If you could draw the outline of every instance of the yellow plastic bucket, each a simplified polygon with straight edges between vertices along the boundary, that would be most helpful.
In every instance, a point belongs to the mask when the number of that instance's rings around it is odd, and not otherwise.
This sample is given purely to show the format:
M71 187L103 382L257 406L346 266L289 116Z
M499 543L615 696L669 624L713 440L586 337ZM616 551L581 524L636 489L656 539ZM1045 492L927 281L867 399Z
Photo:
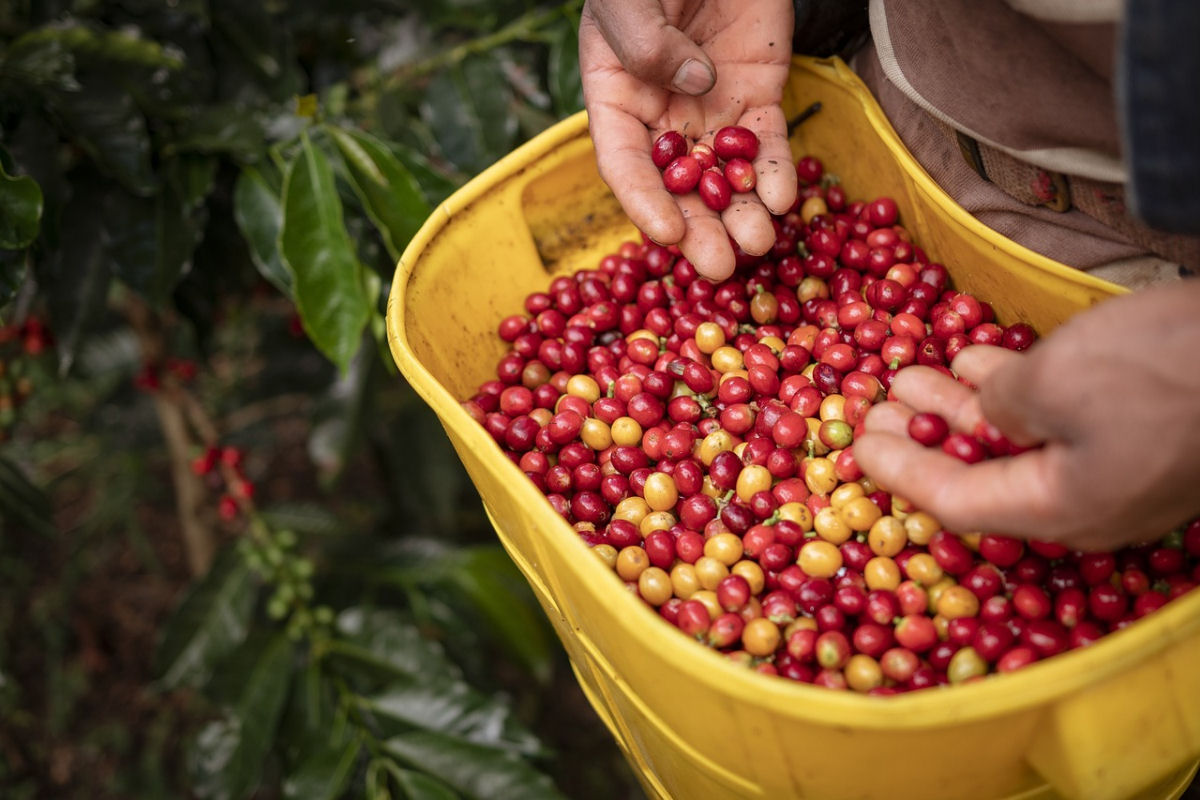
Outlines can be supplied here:
M546 288L551 276L597 266L598 258L637 235L597 173L583 113L561 122L481 174L437 209L403 253L391 288L387 319L391 351L404 376L436 412L485 503L500 540L528 581L568 652L579 682L653 798L712 800L719 798L907 798L940 799L1177 797L1192 778L1200 746L1200 591L1085 649L969 685L884 698L837 692L754 673L686 638L626 590L460 405L493 371L505 347L495 333L500 318L520 310L526 293ZM864 87L842 62L796 59L785 105L790 116L819 100L823 110L799 127L793 139L794 154L815 153L841 178L851 199L890 194L899 202L903 222L932 258L947 264L957 285L992 302L1002 323L1023 319L1043 331L1122 290L1020 248L978 223L950 200L913 161Z

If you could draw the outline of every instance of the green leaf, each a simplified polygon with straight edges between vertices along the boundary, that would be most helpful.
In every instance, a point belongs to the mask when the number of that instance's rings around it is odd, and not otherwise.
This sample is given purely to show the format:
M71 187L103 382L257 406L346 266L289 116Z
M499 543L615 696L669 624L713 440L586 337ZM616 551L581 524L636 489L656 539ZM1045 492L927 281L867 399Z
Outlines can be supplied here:
M239 228L248 245L252 260L261 275L289 298L293 297L292 275L281 259L278 243L283 221L283 209L279 195L272 189L257 168L247 167L242 170L236 182L234 192L234 215Z
M52 92L47 95L52 109L61 119L75 142L90 155L99 169L119 182L132 194L144 197L153 194L158 185L151 163L151 143L145 120L134 99L118 82L108 79L90 79L80 92Z
M431 211L413 176L382 142L363 132L328 126L328 130L338 147L348 168L352 186L362 202L367 214L381 233L393 260L398 260L403 249Z
M240 694L220 717L205 724L198 732L187 751L187 762L191 791L202 800L240 800L251 797L258 788L265 760L274 745L279 722L292 679L293 669L293 644L281 633L259 648L256 641L250 643L258 651L250 671L242 677Z
M489 632L543 684L550 679L553 663L552 638L546 621L527 584L503 549L498 547L476 547L458 551L448 577L475 605L487 619Z
M52 536L57 532L53 522L50 499L39 487L30 481L20 466L8 458L0 455L0 510L6 520L11 520L34 532L46 536Z
M555 111L561 117L565 117L583 108L583 94L578 59L578 49L579 45L576 24L563 24L554 29L550 43L546 70Z
M292 694L280 728L280 748L285 754L284 777L281 788L284 796L290 800L330 799L341 796L350 777L357 765L362 747L362 729L349 723L345 704L334 705L338 688L326 675L323 662L311 657Z
M342 795L361 752L361 744L355 739L338 744L326 741L314 748L303 750L299 762L299 767L285 778L282 788L283 796L289 800L334 800Z
M477 691L465 682L435 674L426 674L406 682L396 680L382 693L364 699L364 704L375 714L415 727L443 734L484 746L530 755L543 753L541 742L514 718L511 706L507 702L489 697Z
M422 114L431 129L438 132L438 142L446 158L468 174L476 174L510 150L517 130L516 119L510 112L513 95L496 61L487 55L467 58L460 66L439 72L430 83L422 108Z
M376 798L390 798L388 776L400 787L402 800L461 800L461 796L444 783L433 777L417 771L403 768L392 759L385 756L381 756L371 761L366 772L365 783L366 797L372 800Z
M105 214L105 226L109 233L108 252L113 273L155 305L164 305L179 282L191 267L193 254L202 235L207 216L203 203L212 189L216 162L211 156L179 156L165 165L166 185L150 200L115 191Z
M428 204L432 207L441 203L465 182L466 175L451 175L435 166L422 152L398 142L388 142L390 149L406 167L418 183Z
M9 61L24 66L30 62L41 64L55 61L49 56L67 53L99 62L152 69L177 69L183 66L181 55L157 42L143 37L136 26L125 26L117 28L93 28L77 20L68 19L41 27L24 34L13 43L9 55Z
M168 156L183 153L199 153L217 155L228 155L241 162L252 162L260 159L265 153L265 133L264 126L258 114L249 112L244 108L230 104L202 106L194 110L185 123L180 134L164 146L163 154Z
M402 769L398 767L390 772L405 795L406 800L459 800L459 795L444 783L419 771Z
M286 171L283 192L283 223L280 235L280 246L284 262L292 272L296 303L308 335L326 357L344 371L359 348L373 298L366 298L362 277L363 269L344 225L342 204L337 194L333 172L327 158L303 133L299 154Z
M422 636L417 628L394 611L354 607L341 612L336 621L336 629L341 636L330 644L331 654L337 661L365 666L377 673L393 677L410 678L423 674L440 674L461 680L461 670L447 658L440 645Z
M43 206L42 190L35 180L28 176L12 177L0 165L0 249L22 249L31 244L38 234Z
M41 295L47 302L56 342L60 373L69 372L85 337L103 316L112 276L105 253L104 211L109 207L110 193L102 190L95 181L77 179L71 196L60 215L60 245L48 258L35 261L34 265Z
M517 123L512 113L514 102L513 90L496 54L487 54L466 59L462 64L463 84L466 99L473 104L479 118L484 122L481 133L486 166L509 152L516 143Z
M25 280L28 270L28 250L0 250L0 308L7 304L16 294Z
M216 664L245 641L249 631L256 594L252 573L234 547L227 547L218 557L206 576L193 586L179 608L168 623L156 655L158 683L162 688L171 689L181 686L202 687L208 680Z
M11 44L0 63L0 72L8 79L22 82L30 86L52 88L64 91L78 91L80 87L75 77L76 57L68 45L59 38L44 36L44 28L24 34Z
M384 742L384 750L412 767L435 776L457 791L476 800L533 800L540 798L559 800L564 797L555 787L550 778L514 754L485 747L429 731L416 731L391 737Z

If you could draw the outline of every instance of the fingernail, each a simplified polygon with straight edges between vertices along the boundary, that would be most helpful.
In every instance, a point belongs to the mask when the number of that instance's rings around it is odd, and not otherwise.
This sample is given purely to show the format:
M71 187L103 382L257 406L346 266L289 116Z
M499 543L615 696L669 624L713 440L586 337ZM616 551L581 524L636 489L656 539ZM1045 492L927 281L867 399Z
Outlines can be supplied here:
M707 64L695 59L688 59L679 68L675 74L672 84L676 91L690 95L699 95L708 91L715 82L715 76Z

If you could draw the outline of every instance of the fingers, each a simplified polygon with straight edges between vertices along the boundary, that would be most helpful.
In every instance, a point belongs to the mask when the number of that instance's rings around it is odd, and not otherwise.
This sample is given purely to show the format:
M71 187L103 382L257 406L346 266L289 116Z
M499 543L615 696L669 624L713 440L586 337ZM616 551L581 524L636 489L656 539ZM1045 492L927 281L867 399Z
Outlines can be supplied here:
M978 394L951 377L929 367L917 365L906 367L896 373L891 389L896 398L917 411L932 412L941 415L954 430L972 432L985 418L980 406Z
M687 226L676 199L664 188L661 174L651 161L646 127L641 121L613 105L598 102L589 112L589 124L597 156L597 163L601 177L610 188L633 223L655 241L662 244L676 244L684 238Z
M709 56L680 29L667 23L661 3L654 0L590 0L587 9L626 71L645 82L683 94L697 96L708 92L716 82L716 70Z
M876 429L866 432L854 442L854 455L860 467L883 487L912 502L938 519L947 529L959 532L986 531L1015 535L1046 534L1057 527L1065 510L1051 500L1053 482L1047 478L1059 453L1051 448L1027 452L1017 456L968 465L936 448L926 448L901 433Z
M961 350L952 362L952 368L956 373L977 386L982 384L996 370L1022 357L1018 352L1001 347L986 345L971 345Z
M953 368L967 379L979 386L978 404L981 416L993 424L1018 446L1031 446L1052 436L1052 418L1037 402L1036 393L1030 391L1033 384L1032 371L1037 369L1036 356L989 346L974 346L963 349L954 359Z
M686 232L679 244L681 252L693 265L701 276L713 281L720 281L730 276L735 268L735 259L726 225L716 213L706 207L696 194L678 197L677 201L686 221Z
M713 281L723 280L732 274L737 263L730 241L730 237L748 254L761 255L769 251L775 240L775 232L770 216L756 194L735 194L733 201L719 216L705 206L697 195L678 196L677 201L685 216L687 231L679 247L701 276Z
M785 116L780 105L753 108L743 115L741 124L755 132L759 139L759 152L753 163L757 179L757 193L768 210L774 215L782 215L788 212L795 201L797 190L797 177L787 136L787 125Z
M746 253L753 255L762 255L768 252L774 244L775 230L769 215L761 200L754 193L734 194L730 206L721 213L721 218L728 233Z

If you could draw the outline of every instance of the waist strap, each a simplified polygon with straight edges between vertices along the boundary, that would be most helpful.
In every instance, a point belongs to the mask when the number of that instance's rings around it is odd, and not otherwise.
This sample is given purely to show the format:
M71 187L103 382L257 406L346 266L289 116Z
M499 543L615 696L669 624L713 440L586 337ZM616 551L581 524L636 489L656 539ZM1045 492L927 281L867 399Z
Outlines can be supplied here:
M1125 204L1123 184L1105 182L1046 170L1023 161L1003 151L980 142L938 120L944 131L955 140L964 158L980 177L992 183L1014 199L1031 206L1040 206L1062 213L1073 208L1105 225L1135 244L1165 259L1178 263L1193 273L1200 269L1200 237L1168 233L1151 228L1130 214Z

